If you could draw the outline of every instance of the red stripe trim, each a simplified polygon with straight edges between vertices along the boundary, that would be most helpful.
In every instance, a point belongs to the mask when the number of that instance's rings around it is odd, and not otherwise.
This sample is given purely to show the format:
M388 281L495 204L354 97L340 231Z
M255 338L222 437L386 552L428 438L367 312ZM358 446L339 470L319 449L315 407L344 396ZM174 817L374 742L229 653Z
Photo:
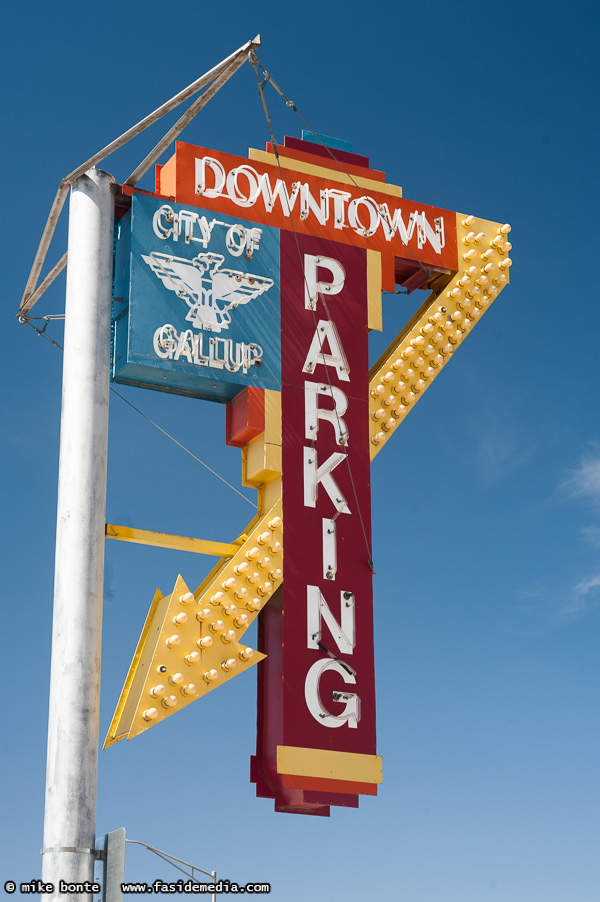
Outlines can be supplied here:
M283 777L284 786L288 788L345 793L371 795L377 795L377 784L367 783L312 777L284 774Z

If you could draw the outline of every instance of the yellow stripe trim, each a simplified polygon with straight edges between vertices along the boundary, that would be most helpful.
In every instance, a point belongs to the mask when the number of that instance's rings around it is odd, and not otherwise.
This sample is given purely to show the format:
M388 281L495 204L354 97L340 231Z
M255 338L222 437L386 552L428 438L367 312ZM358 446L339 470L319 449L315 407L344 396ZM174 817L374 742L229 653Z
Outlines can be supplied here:
M383 331L382 310L382 271L381 252L367 248L367 294L368 316L368 328L372 330Z
M296 747L277 746L277 773L366 783L382 783L382 760L380 756Z
M350 177L342 171L334 170L280 155L279 161L282 168L322 178L344 184L357 186L369 190L402 198L402 187L354 175ZM251 147L248 153L249 159L268 164L272 166L277 165L274 155Z
M133 543L223 557L231 557L239 551L240 544L224 543L133 528L111 524L106 524L105 534L107 538L111 538Z

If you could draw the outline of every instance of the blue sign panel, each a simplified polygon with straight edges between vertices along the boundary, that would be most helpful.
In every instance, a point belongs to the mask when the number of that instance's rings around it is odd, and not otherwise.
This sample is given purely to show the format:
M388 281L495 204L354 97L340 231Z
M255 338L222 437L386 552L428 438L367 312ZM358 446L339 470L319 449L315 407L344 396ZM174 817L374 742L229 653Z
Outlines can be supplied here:
M116 245L113 318L112 377L113 381L226 402L247 386L281 389L280 332L279 230L199 209L186 209L183 205L134 192L131 210L119 221Z

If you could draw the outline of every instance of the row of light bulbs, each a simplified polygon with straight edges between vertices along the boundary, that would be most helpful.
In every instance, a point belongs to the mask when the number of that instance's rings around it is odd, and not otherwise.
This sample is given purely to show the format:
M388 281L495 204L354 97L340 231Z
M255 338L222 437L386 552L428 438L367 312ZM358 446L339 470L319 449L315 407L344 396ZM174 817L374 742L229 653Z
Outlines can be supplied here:
M512 263L508 253L513 246L505 239L511 228L507 223L498 228L495 236L488 242L484 232L469 231L462 239L464 246L478 245L477 249L470 247L462 255L466 265L464 271L456 276L446 291L447 302L417 324L404 342L397 358L370 392L371 397L378 406L371 413L371 443L376 446L385 442L436 376L473 325L492 302L508 281L507 271ZM476 223L474 216L467 216L461 223L466 230ZM477 266L473 262L478 255L481 261ZM482 251L485 242L488 246Z
M198 608L195 617L205 635L195 640L198 651L194 650L182 656L182 660L188 667L202 665L202 652L212 648L214 640L219 640L226 646L237 641L237 630L245 631L251 622L251 616L261 610L283 578L282 570L277 564L281 562L282 546L274 534L282 528L282 518L277 516L268 521L268 530L255 537L256 545L244 553L245 560L236 563L220 582L221 588L212 594L209 599L210 607L205 604L209 589L197 601L193 593L188 592L179 596L179 603L183 608L195 604ZM159 701L163 708L169 710L177 707L180 698L163 683L159 682L149 689L149 696ZM173 673L167 681L171 687L178 689L181 696L188 699L197 695L199 689L194 682L187 682L182 673ZM254 654L253 648L246 647L239 651L237 657L228 657L222 661L220 666L223 673L229 673L237 667L238 659L243 663L250 661ZM194 614L182 609L170 619L176 628L186 626ZM178 648L182 642L182 634L175 632L162 641L168 649ZM220 678L219 670L211 668L201 674L205 683L212 684ZM152 721L158 718L159 710L155 707L150 707L142 712L143 720ZM164 665L158 665L157 672L162 676L168 671ZM240 610L242 604L250 614ZM235 628L226 628L232 621Z

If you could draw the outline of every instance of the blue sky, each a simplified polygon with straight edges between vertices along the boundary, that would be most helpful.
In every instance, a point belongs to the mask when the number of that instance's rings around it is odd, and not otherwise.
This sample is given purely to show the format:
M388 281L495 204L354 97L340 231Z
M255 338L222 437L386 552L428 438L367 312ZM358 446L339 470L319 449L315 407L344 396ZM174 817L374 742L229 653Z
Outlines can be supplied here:
M376 656L379 751L385 760L380 797L363 799L359 810L335 810L330 820L274 814L271 802L256 799L248 777L255 727L254 676L232 682L155 730L99 755L98 833L125 825L127 834L238 881L271 881L273 900L382 898L415 902L591 902L598 898L598 637L600 621L600 424L598 420L596 242L596 5L494 4L307 2L297 6L262 2L217 5L148 2L33 4L5 10L2 54L5 137L0 150L5 177L3 214L5 375L2 454L5 593L2 668L4 724L0 765L5 816L0 827L1 883L40 877L62 354L13 318L59 178L260 31L261 60L316 131L347 139L410 198L513 225L511 284L372 465ZM108 521L228 541L249 521L250 507L116 397L111 395ZM107 545L101 721L105 734L154 589L171 590L178 572L196 586L211 567L210 559L114 543ZM121 393L237 486L240 478L239 452L224 445L224 407L125 387ZM187 141L239 154L263 145L268 135L252 69L244 67L184 134ZM105 163L122 182L162 134L159 125ZM148 852L129 847L127 877L144 881L169 874ZM273 91L268 95L276 137L300 134L301 123ZM64 281L60 278L35 309L40 316L64 311ZM384 301L387 335L410 313L398 296ZM50 253L52 263L66 248L66 216ZM47 329L60 343L61 323Z

